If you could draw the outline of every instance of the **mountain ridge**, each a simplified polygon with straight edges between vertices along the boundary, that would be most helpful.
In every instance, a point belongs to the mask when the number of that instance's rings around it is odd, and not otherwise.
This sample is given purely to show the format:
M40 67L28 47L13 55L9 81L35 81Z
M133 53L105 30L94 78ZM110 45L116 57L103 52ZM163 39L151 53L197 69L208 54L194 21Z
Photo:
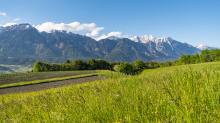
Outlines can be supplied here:
M207 50L216 49L220 49L217 47L212 47L208 45L204 44L199 45L195 46L197 48L201 50L202 50L209 49Z
M19 24L5 27L1 27L0 40L0 56L7 57L23 57L39 59L60 59L61 62L67 59L71 60L80 59L86 60L94 58L97 59L104 59L113 62L126 62L124 61L133 62L136 60L151 61L156 61L160 62L173 61L179 59L180 55L187 54L191 55L196 53L200 53L202 51L196 48L191 45L177 41L169 37L155 38L151 35L138 36L131 38L110 37L97 41L93 38L78 34L66 31L53 30L49 32L40 32L34 27L27 23L23 24Z

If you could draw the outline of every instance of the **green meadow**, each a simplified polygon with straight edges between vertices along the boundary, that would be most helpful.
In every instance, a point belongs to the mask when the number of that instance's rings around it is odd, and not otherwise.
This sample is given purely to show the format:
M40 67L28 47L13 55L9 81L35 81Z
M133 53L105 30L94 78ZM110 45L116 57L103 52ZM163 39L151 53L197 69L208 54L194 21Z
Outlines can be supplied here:
M129 123L149 123L185 122L190 123L202 122L220 122L220 62L209 62L211 63L206 63L166 67L154 69L147 69L137 76L127 76L116 72L97 70L96 75L107 77L109 79L96 81L88 83L74 85L53 89L27 93L23 93L0 95L0 122L6 123L11 122L16 122L20 123L27 122L39 123L48 122L64 122L87 123L101 122L102 123L120 123L124 122Z

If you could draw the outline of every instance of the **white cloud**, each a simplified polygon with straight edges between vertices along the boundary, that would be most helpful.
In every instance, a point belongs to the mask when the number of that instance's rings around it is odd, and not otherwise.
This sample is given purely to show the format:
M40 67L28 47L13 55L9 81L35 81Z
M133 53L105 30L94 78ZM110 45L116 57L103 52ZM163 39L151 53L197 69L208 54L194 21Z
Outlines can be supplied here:
M94 30L89 34L88 32L86 35L87 36L98 36L99 31L103 29L104 28L98 28Z
M91 31L91 33L88 33L85 35L90 36L97 36L100 30L104 29L104 27L97 27L95 23L85 24L81 24L78 22L73 22L69 24L65 24L63 23L57 24L50 22L46 22L40 25L35 26L35 28L37 28L40 32L44 31L46 32L50 32L52 30L61 30L72 31L70 32L75 31L81 31L85 30L87 31Z
M123 36L121 36L122 32L117 31L115 32L111 32L107 34L109 35L102 34L101 37L95 38L97 41L103 39L105 39L112 36L119 37L127 37L127 35Z
M4 13L0 12L0 15L6 16L6 13Z
M8 23L5 25L0 25L0 26L7 27L7 26L16 25L18 23Z
M16 21L20 20L20 18L16 18L16 19L13 20Z

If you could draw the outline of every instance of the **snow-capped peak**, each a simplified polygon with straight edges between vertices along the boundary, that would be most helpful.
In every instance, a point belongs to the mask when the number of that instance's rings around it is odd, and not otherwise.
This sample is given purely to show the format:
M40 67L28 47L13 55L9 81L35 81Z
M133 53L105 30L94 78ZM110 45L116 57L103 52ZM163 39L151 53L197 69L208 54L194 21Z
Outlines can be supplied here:
M155 38L151 35L145 35L140 38L143 40L154 40Z
M156 39L151 35L145 35L143 36L135 36L132 38L128 38L131 40L136 42L145 43L149 41L153 41Z
M169 37L155 38L151 35L146 35L142 36L135 36L132 38L128 38L131 40L135 42L146 43L151 41L152 42L158 43L161 42L170 42L172 39L173 41L173 39Z
M6 26L4 27L3 25L5 31L10 30L23 30L32 28L32 26L31 25L27 23L22 23L24 24L17 24Z
M166 40L164 41L169 40L174 40L170 37L161 37L163 38L159 38L157 39Z
M114 40L123 39L121 37L111 36L106 39L112 40Z
M204 44L199 45L195 46L197 48L201 50L202 50L209 49L207 50L214 49L220 49L217 47L212 47L208 45Z

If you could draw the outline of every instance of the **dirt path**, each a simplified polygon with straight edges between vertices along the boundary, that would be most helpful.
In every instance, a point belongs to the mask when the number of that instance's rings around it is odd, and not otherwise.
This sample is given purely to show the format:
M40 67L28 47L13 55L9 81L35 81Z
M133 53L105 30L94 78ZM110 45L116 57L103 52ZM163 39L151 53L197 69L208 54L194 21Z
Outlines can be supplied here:
M24 92L29 92L43 90L54 88L56 88L70 85L75 84L83 83L88 82L94 81L97 80L101 80L105 79L104 77L96 76L92 76L90 77L79 78L73 79L60 81L45 83L37 84L33 85L29 85L23 86L15 87L0 89L0 95L5 94L13 93Z

